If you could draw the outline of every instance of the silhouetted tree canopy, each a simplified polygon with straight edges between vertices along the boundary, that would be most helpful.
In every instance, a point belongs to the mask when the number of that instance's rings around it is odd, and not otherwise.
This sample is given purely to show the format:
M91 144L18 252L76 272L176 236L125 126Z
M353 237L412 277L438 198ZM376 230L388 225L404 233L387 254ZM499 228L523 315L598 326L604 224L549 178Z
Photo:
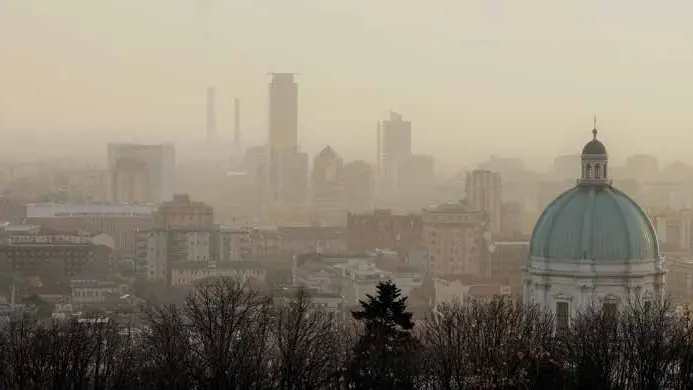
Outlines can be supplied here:
M292 296L274 297L259 293L231 279L217 278L200 283L181 305L149 305L138 327L93 313L80 320L39 320L34 316L17 316L0 325L0 390L85 389L151 390L278 389L284 390L351 389L413 389L436 390L500 389L507 390L534 389L612 389L616 390L693 389L693 315L674 313L666 301L626 302L616 312L597 305L583 309L564 331L556 332L553 315L535 306L527 306L505 297L459 302L441 307L415 327L404 296L391 281L379 284L375 294L366 298L347 321L314 301L308 291L300 289Z

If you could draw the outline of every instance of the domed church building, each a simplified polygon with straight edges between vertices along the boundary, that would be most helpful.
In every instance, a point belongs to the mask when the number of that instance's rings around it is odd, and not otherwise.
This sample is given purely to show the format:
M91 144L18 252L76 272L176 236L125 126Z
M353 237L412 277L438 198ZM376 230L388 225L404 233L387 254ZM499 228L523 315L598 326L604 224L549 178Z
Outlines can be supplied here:
M609 175L608 155L605 147L597 138L597 130L595 124L593 139L584 146L581 158L582 174L575 187L564 192L548 205L540 217L534 229L530 243L530 264L525 271L524 301L528 304L537 304L554 312L558 328L567 327L571 318L582 308L588 305L603 305L607 309L614 310L634 298L647 301L663 294L665 273L660 257L657 236L650 219L635 201L612 185Z

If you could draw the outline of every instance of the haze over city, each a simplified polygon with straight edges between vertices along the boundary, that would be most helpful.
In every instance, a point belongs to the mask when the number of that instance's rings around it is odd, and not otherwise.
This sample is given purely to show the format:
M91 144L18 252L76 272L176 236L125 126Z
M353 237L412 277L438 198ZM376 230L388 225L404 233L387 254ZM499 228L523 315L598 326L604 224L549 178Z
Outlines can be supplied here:
M660 152L668 160L689 158L684 145L693 138L687 104L693 91L686 75L693 64L692 28L688 20L693 6L683 1L668 2L666 8L649 1L439 1L434 5L416 1L276 1L167 0L100 2L79 0L49 1L5 1L0 4L0 56L2 60L0 110L0 131L11 139L3 144L3 155L31 151L18 146L23 135L32 134L47 149L43 136L93 145L109 141L159 142L169 140L188 142L204 137L204 88L212 83L219 89L219 131L232 132L233 98L243 99L243 141L254 144L266 141L267 72L297 72L300 85L299 131L301 145L313 154L328 143L351 158L373 159L375 122L393 108L413 121L415 152L434 153L444 167L471 166L495 153L525 158L532 167L549 163L552 156L525 146L542 144L558 154L571 153L590 128L592 115L596 113L615 160L623 159L631 152Z
M530 0L526 1L302 0L0 0L0 390L86 389L139 390L427 390L690 389L693 382L693 186L692 129L693 5L686 2Z

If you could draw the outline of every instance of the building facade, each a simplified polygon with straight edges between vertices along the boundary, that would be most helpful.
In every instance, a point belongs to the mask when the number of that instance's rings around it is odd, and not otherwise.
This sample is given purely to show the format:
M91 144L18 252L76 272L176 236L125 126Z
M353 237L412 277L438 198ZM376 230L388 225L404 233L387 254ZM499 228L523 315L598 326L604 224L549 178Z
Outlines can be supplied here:
M379 249L393 249L404 256L409 249L417 247L421 244L423 236L423 224L421 215L415 214L394 214L389 210L376 210L372 212L359 214L351 213L347 214L347 248L352 251L365 251Z
M108 144L108 166L111 176L110 180L111 188L111 201L117 203L156 203L171 200L174 190L175 156L174 146L171 144L151 145L127 144Z
M138 272L148 280L160 280L171 281L170 269L177 264L187 264L196 262L203 265L218 266L232 262L231 258L232 252L231 245L233 232L216 226L204 229L200 228L151 229L139 232L138 251Z
M183 228L187 229L196 228L206 229L214 225L214 211L211 206L203 202L192 201L188 194L175 194L172 200L161 204L153 215L153 227L157 229L170 229Z
M560 195L546 208L536 224L530 243L530 264L525 273L524 299L526 303L539 305L555 313L557 328L566 328L577 313L588 305L597 305L613 310L633 299L654 300L664 293L664 273L656 232L649 218L636 202L619 190L613 187L609 178L610 170L606 148L597 138L596 127L593 131L594 139L586 144L582 151L581 162L581 177L576 186Z
M403 120L402 114L390 111L389 119L382 122L379 126L378 143L378 162L379 166L378 189L378 197L385 200L396 198L398 196L400 171L404 162L411 156L412 144L412 137L411 122Z
M474 170L467 173L467 177L465 189L466 193L465 200L468 207L474 210L482 211L488 215L490 219L491 230L493 234L497 235L501 233L502 225L501 221L502 211L502 191L501 174L487 170Z
M39 203L26 205L26 223L39 225L51 230L62 231L83 231L95 233L104 233L113 238L115 245L113 256L120 258L134 258L137 245L137 231L150 229L152 225L152 216L157 207L153 205L84 204L57 203Z
M322 225L337 226L344 226L346 217L346 208L344 173L344 166L342 158L328 145L314 159L312 175L311 177L313 217L314 221L318 222Z
M457 275L474 275L478 277L485 274L488 262L488 245L490 245L490 236L488 215L480 211L471 210L462 202L451 202L424 209L423 216L423 246L427 249L429 256L429 272L434 276Z

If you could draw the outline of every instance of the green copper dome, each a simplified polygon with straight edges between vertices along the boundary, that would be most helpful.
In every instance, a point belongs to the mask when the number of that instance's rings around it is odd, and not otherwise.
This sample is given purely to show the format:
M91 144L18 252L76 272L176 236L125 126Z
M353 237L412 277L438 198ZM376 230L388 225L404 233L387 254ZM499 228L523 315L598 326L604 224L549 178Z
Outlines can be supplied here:
M530 256L549 259L588 259L602 261L614 260L655 259L659 258L659 249L656 233L648 217L635 201L622 192L608 185L579 185L562 194L549 205L540 217L535 227L530 244Z

